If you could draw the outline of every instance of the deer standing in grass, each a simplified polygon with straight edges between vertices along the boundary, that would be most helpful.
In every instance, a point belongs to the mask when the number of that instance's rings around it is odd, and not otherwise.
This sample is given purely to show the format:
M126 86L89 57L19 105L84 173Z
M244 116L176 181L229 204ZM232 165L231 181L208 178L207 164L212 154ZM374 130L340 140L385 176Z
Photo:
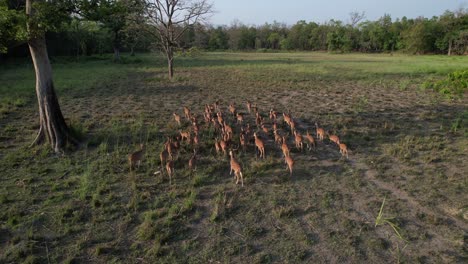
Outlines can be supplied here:
M302 135L295 130L294 131L295 141L295 145L297 149L302 151L303 149L303 140Z
M174 118L178 125L179 126L181 126L181 119L180 115L179 115L175 113L173 113Z
M169 177L170 182L170 186L172 181L172 176L173 176L175 172L174 167L174 162L171 160L166 163L166 170Z
M289 168L290 174L291 178L292 177L292 173L294 164L294 161L289 155L285 157L286 169L287 171Z
M240 144L244 152L246 151L247 144L246 140L246 136L244 134L240 134L239 141L240 139Z
M165 143L165 147L169 155L169 158L172 160L174 156L175 152L175 148L173 144L172 139L168 138L167 142Z
M274 121L276 121L277 117L277 112L272 109L270 109L269 118Z
M186 131L183 132L179 130L180 136L182 141L190 142L190 132Z
M315 123L316 129L316 134L317 138L321 141L323 141L325 136L325 131L324 129L319 127L317 123Z
M281 138L277 131L277 129L274 129L273 132L274 136L275 144L280 145L281 145Z
M267 135L269 134L269 129L263 124L261 124L262 131Z
M261 116L257 111L256 114L256 125L258 128L261 124L263 120Z
M143 158L145 150L145 148L144 144L140 144L140 150L132 153L128 156L128 159L130 167L130 172L135 166L139 167Z
M293 134L296 129L296 124L293 118L291 118L290 121L289 125L291 130L291 134L292 132Z
M197 157L196 159L197 154L195 148L193 154L189 160L188 164L189 170L193 172L195 168L196 164Z
M165 145L164 148L161 152L160 154L161 168L161 172L163 172L164 168L164 164L166 163L169 158L169 154Z
M336 135L330 135L329 133L329 140L336 144L338 147L340 143L339 137Z
M235 116L236 114L236 109L234 104L230 104L229 106L229 110L232 115Z
M313 146L315 150L315 141L313 137L310 133L308 129L307 132L307 133L305 137L308 143L307 142L308 150L310 151L312 147Z
M348 149L346 145L347 144L341 143L339 145L341 155L344 156L346 156L346 159L348 159Z
M284 121L287 125L290 125L291 117L289 114L283 113L283 117Z
M223 132L226 136L227 135L228 138L231 139L233 134L233 130L231 126L230 126L226 123L224 121L223 126Z
M216 138L214 142L215 146L216 153L218 154L222 151L221 148L221 147L217 138Z
M237 113L236 116L237 120L237 124L243 125L242 124L244 119L243 118L243 114L241 113Z
M247 101L246 106L249 113L251 113L251 111L252 105L250 101Z
M190 109L184 106L184 114L186 119L190 121L191 115Z
M256 132L254 133L255 143L255 144L258 149L260 154L260 158L265 158L265 149L263 141L259 138Z
M223 139L222 138L219 142L219 144L220 148L224 155L228 154L227 153L227 145L228 147L227 141L226 141Z
M282 140L282 144L281 146L282 152L285 158L286 157L290 155L290 150L287 144L286 136L285 138L283 135Z
M233 171L234 172L236 181L236 184L238 184L240 179L242 187L243 187L243 177L242 170L241 166L238 161L234 158L232 150L229 151L230 159L230 174L231 176Z

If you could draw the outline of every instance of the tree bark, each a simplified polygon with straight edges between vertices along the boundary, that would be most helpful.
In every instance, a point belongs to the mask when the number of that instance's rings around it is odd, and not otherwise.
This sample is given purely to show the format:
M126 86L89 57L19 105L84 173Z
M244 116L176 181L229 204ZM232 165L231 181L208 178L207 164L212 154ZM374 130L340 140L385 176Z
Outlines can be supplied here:
M168 63L168 75L169 79L172 79L174 74L173 66L174 60L173 48L169 46L169 48L168 46L166 52Z
M118 31L115 31L114 34L113 48L114 50L114 60L116 61L120 61L120 51L121 43L120 36Z
M453 42L451 38L449 41L448 54L448 56L451 56L452 44L452 43Z
M45 33L41 32L35 32L35 25L28 24L28 29L30 36L28 43L29 48L35 71L36 79L36 93L38 101L40 127L36 138L32 144L40 144L47 140L56 153L63 151L67 143L77 144L77 141L72 137L63 117L54 88L52 76L52 68L48 56L45 38ZM31 15L31 0L27 0L27 6L26 11L28 15Z
M120 61L120 49L118 47L114 47L114 60L116 61Z

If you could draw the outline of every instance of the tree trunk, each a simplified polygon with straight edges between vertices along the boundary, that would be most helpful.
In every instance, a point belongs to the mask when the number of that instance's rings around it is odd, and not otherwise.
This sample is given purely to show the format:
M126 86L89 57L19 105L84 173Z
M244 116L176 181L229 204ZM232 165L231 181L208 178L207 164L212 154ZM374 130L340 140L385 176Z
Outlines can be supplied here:
M169 79L172 79L174 74L173 67L174 56L172 47L168 47L166 51L167 58L168 62L168 75Z
M77 144L77 141L72 137L63 117L54 89L52 77L52 68L48 56L45 38L45 33L38 29L36 25L32 24L29 19L27 26L30 37L28 41L28 44L35 71L36 79L36 93L38 101L40 124L39 132L33 144L39 144L47 140L56 153L61 152L67 143ZM33 16L35 11L32 7L32 0L26 0L26 12L28 16Z
M132 57L135 56L134 46L132 44L131 49L130 57L131 55Z
M114 60L116 61L120 61L120 51L118 47L114 47Z
M49 142L53 149L57 153L63 150L67 143L77 144L77 142L71 135L63 117L54 88L52 77L52 68L48 57L44 33L29 40L28 43L35 70L36 78L36 92L38 101L40 124L39 132L33 144L38 144L43 143L45 139Z
M451 56L452 44L452 39L450 39L449 42L448 52L448 56Z
M120 36L118 31L115 31L114 34L113 48L114 50L114 60L116 61L120 61L120 49L121 45Z

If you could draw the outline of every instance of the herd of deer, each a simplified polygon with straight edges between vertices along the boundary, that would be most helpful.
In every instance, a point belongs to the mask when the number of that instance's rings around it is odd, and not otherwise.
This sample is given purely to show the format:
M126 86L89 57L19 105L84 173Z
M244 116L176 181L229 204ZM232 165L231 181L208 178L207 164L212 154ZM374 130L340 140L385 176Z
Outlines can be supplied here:
M290 130L290 132L283 131L282 136L278 127L279 113L271 109L268 116L270 120L268 125L265 119L260 113L257 106L248 101L246 107L249 115L255 115L256 131L253 131L249 123L245 121L246 114L238 112L235 104L230 104L228 108L229 113L226 115L222 110L218 101L210 105L205 105L203 116L204 122L204 128L211 129L214 133L214 148L217 154L224 154L225 157L229 150L230 164L230 176L233 172L237 184L243 185L243 171L242 167L234 155L234 151L241 147L245 153L249 144L253 143L260 158L265 158L265 142L270 139L270 131L272 131L274 143L281 149L287 169L292 177L294 161L290 154L290 149L287 138L292 133L296 149L302 152L305 144L309 151L316 147L316 141L307 129L305 137L298 130L297 121L292 117L290 112L282 114L283 122L290 127L283 130ZM159 156L161 163L161 171L165 168L171 182L174 171L174 156L184 143L193 148L193 153L188 162L188 168L193 172L197 159L197 155L200 145L200 138L201 126L197 116L191 112L189 108L184 107L184 115L187 122L190 122L190 129L186 131L179 131L176 136L168 137ZM323 141L327 135L330 141L337 145L342 156L348 158L348 150L346 144L340 141L337 135L327 133L324 129L320 127L315 122L316 130L316 137L318 141ZM145 145L140 145L140 150L133 153L128 156L130 171L136 166L139 167L144 155L145 149ZM173 113L173 117L179 128L183 125L181 116L177 113ZM239 136L238 141L240 144L234 144L234 131L238 132ZM235 130L229 123L229 118L235 125ZM237 145L237 148L232 147Z

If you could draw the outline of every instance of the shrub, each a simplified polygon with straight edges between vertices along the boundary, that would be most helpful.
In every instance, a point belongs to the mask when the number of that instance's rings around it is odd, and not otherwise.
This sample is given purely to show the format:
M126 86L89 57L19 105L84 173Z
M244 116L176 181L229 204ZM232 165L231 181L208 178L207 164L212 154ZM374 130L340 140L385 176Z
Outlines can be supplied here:
M468 69L464 70L456 71L451 73L444 79L437 81L427 81L423 83L423 88L428 89L432 89L445 96L448 98L458 98L462 97L464 93L468 90Z

